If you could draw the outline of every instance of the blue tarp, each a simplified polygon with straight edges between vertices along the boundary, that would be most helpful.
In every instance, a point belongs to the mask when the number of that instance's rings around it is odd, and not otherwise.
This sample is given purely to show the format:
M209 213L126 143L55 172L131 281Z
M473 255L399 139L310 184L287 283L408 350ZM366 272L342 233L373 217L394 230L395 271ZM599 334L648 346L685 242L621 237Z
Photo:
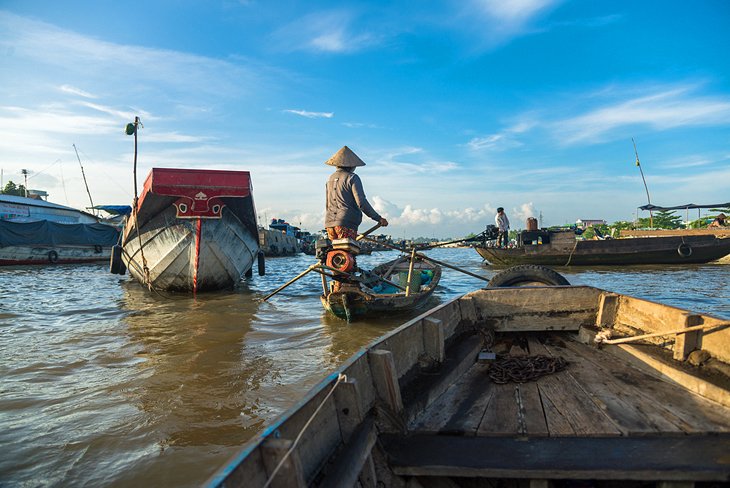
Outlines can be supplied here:
M118 215L127 215L131 214L132 207L127 205L101 205L92 207L93 209L97 209L105 211L111 214Z
M67 245L98 245L108 247L117 243L119 236L119 230L111 226L97 223L91 224L62 224L46 220L40 221L23 223L0 220L0 247L15 246L27 246L42 245L46 246Z

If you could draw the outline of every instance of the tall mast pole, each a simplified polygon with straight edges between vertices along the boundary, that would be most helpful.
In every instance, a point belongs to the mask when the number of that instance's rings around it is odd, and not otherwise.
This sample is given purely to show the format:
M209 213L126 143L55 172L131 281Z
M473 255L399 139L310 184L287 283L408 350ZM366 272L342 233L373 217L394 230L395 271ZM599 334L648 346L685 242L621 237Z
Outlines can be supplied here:
M639 168L643 183L646 191L648 204L651 204L649 192L647 184L641 167L639 158L638 153L634 139L632 137L632 142L635 150L636 160L636 166ZM653 214L651 209L649 209L650 215L650 227L654 228L653 227Z
M94 215L96 215L93 202L85 176L84 169L82 164L76 147L75 144L72 144L74 148L77 158L81 168L82 175L90 202L91 206L91 210Z

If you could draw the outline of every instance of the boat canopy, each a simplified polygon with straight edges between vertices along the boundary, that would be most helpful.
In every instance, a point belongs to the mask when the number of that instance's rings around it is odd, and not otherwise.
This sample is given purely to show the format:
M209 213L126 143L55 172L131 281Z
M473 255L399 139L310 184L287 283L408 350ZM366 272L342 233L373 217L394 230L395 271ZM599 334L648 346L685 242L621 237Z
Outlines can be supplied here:
M90 208L106 211L111 214L116 215L127 215L131 214L132 207L128 205L98 205Z
M725 203L709 204L695 204L691 203L683 205L673 206L667 207L650 204L638 207L639 209L644 210L660 210L658 211L666 210L702 209L719 208L726 208L730 207L730 201Z

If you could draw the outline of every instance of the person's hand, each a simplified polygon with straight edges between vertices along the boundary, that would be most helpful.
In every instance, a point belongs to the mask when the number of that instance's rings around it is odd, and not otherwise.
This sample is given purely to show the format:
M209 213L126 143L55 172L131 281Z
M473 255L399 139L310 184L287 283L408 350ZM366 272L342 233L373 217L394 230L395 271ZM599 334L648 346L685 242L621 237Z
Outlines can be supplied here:
M389 224L387 220L385 218L381 218L379 222L382 227L387 227Z

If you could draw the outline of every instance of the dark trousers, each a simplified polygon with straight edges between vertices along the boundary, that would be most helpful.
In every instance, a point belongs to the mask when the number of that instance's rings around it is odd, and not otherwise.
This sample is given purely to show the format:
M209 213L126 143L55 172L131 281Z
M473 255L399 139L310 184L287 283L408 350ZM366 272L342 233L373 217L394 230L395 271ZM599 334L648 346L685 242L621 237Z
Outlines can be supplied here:
M502 246L507 247L509 240L509 231L499 231L498 237L497 240L497 246Z

